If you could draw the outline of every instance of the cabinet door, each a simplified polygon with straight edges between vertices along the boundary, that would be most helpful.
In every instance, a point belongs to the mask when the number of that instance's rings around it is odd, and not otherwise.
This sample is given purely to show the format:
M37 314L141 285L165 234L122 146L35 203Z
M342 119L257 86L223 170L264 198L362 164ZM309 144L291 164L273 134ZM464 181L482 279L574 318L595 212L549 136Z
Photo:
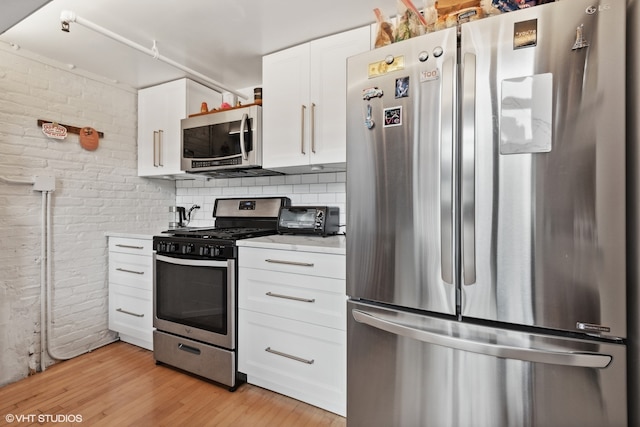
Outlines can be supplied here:
M342 330L346 330L346 304L345 281L341 279L295 274L241 267L239 272L238 308L251 310L317 325L329 327Z
M240 371L246 374L248 383L256 385L283 394L344 416L346 412L346 331L299 322L247 310L239 309L239 321L238 367Z
M142 347L153 351L152 290L143 290L131 287L115 284L110 284L109 289L109 314L108 321L109 329L118 332L122 340Z
M207 102L208 106L212 108L219 105L222 98L220 94L196 82L186 79L181 79L138 91L138 176L144 176L185 175L180 166L181 158L181 120L192 114L199 113L202 102Z
M311 123L309 161L311 165L317 165L337 163L346 164L346 79L347 75L346 58L369 50L370 42L370 27L368 26L312 41L310 49L310 97L311 101L309 122Z
M308 123L309 95L309 44L307 43L263 57L263 101L264 105L263 114L263 164L265 168L278 168L309 163L308 157L309 129Z
M138 176L149 176L181 173L180 168L180 119L186 117L186 88L184 80L178 80L169 83L140 90L138 94Z

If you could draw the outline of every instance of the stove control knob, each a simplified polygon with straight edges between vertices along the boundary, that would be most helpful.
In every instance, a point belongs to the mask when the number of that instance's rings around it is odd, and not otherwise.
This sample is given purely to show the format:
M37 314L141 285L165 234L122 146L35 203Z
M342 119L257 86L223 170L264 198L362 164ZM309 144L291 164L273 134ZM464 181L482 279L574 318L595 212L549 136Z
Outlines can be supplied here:
M182 253L185 254L189 254L193 252L193 244L187 244L182 247Z

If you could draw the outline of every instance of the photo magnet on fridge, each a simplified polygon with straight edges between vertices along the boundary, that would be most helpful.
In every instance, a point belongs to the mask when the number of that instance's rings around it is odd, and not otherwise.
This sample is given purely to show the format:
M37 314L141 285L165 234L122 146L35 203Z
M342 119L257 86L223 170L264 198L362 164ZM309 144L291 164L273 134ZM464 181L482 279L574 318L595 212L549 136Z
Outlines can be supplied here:
M407 76L408 77L397 78L396 81L395 99L406 97L410 96L409 95L409 77Z

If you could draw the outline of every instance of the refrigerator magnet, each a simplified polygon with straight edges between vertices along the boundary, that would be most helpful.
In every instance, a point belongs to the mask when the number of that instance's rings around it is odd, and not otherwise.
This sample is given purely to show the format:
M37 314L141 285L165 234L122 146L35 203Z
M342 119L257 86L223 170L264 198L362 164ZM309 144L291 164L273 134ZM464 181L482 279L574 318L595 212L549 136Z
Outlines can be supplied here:
M384 127L402 126L402 106L396 106L398 107L386 108L383 110L384 122Z
M410 96L409 95L409 77L407 76L408 77L397 78L396 81L395 97L396 99L406 97Z
M430 81L438 80L440 77L440 72L438 68L435 68L431 70L421 70L420 73L420 82L422 83Z

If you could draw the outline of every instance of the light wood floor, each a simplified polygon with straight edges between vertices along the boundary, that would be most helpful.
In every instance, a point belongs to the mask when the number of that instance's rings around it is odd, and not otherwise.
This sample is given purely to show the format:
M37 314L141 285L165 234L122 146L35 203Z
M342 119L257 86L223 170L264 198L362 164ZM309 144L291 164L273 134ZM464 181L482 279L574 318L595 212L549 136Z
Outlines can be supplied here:
M68 423L53 422L49 425L108 426L297 426L346 426L345 418L298 401L248 384L242 384L235 392L155 363L151 352L123 342L116 342L77 358L59 363L38 374L0 388L0 424L17 426L40 425L38 415L82 416L82 423ZM33 422L7 422L11 416L26 416L33 415Z

